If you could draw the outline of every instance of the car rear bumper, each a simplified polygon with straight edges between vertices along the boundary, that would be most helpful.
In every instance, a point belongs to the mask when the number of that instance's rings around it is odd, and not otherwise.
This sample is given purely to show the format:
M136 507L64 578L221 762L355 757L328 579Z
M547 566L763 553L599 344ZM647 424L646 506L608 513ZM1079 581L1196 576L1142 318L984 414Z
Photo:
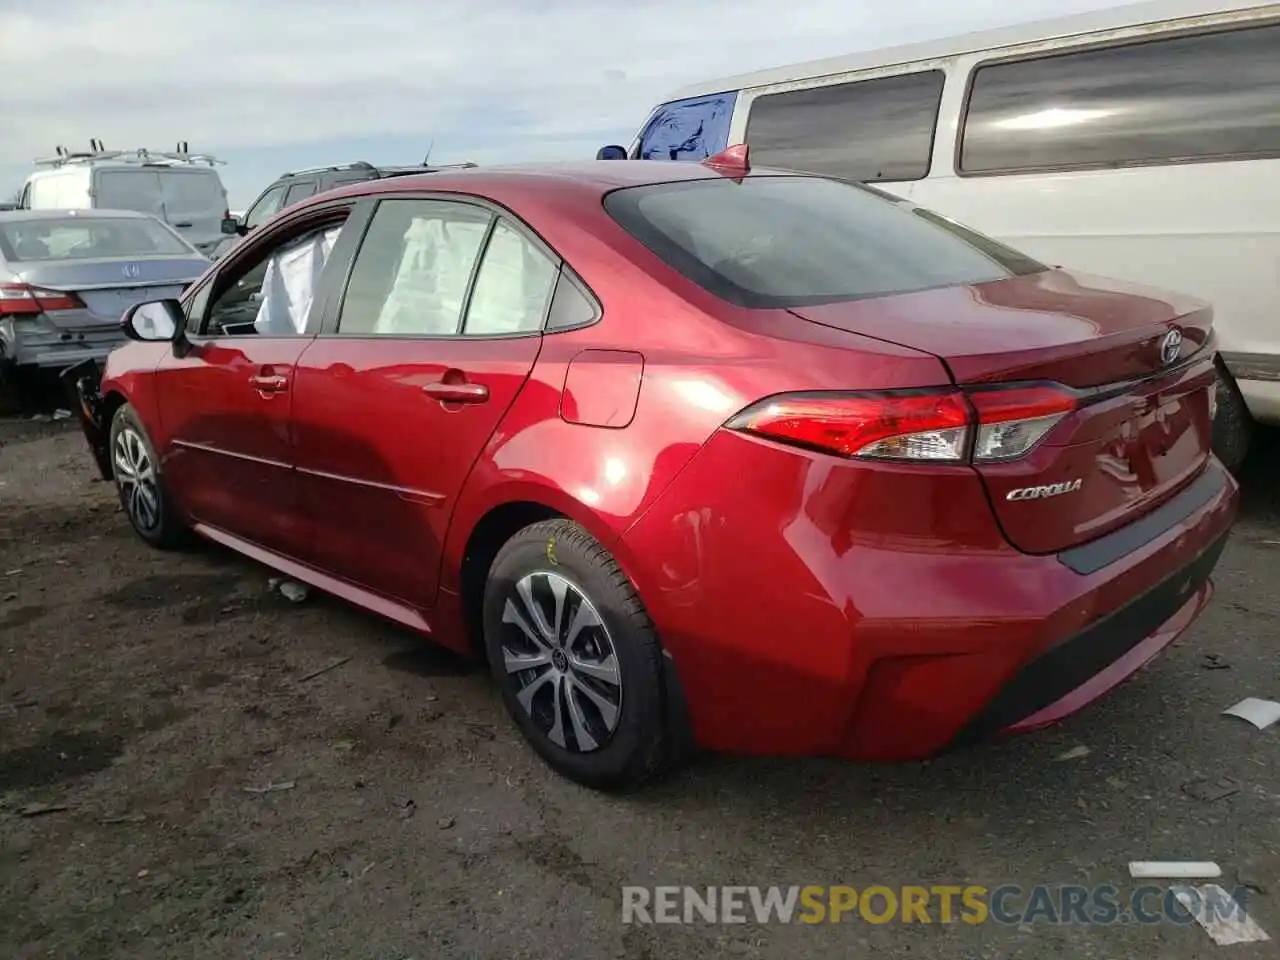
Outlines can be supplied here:
M1024 665L963 728L951 745L960 746L1003 732L1022 732L1049 725L1083 707L1137 671L1177 638L1195 619L1212 598L1213 586L1210 576L1226 544L1228 533L1224 531L1204 552L1156 586L1073 635L1066 637Z
M100 329L59 331L54 329L32 328L16 330L12 340L5 344L6 359L15 365L59 369L87 360L103 361L111 351L126 340L118 325L112 324Z
M1210 578L1235 516L1239 488L1216 460L1167 504L1099 541L1056 555L1032 556L980 536L978 520L995 529L975 476L971 497L958 471L945 496L930 498L908 467L845 465L831 457L815 461L763 443L716 437L623 539L619 549L675 664L698 743L711 749L754 754L819 754L871 760L916 760L990 736L1045 726L1077 710L1138 669L1187 628L1213 595ZM873 523L895 500L914 504L938 536L861 535L840 529L840 523ZM716 448L730 446L738 475L751 483L725 484ZM860 500L876 512L868 521L843 504Z

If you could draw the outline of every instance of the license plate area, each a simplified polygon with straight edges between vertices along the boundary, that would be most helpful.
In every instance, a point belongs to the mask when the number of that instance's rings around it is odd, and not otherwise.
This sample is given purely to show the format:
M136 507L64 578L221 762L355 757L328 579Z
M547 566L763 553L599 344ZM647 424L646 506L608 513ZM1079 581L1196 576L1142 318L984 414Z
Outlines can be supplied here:
M118 288L83 291L79 295L89 312L96 319L106 322L118 322L127 310L138 303L175 297L180 293L181 288L173 286Z

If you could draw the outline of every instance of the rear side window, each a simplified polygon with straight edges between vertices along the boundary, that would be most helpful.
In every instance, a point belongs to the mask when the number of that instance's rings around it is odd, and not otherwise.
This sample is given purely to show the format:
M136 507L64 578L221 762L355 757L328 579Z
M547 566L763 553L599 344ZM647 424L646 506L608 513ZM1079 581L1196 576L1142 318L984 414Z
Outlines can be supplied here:
M742 180L710 179L627 188L608 193L604 206L620 225L680 273L729 302L752 308L781 308L906 293L931 288L987 282L1046 269L1042 264L883 192L840 181L819 178L755 176Z
M284 198L283 206L287 207L292 205L315 194L317 185L316 181L312 180L308 180L295 183L289 186Z
M492 215L481 207L449 201L396 199L380 201L354 261L339 317L338 333L357 336L454 335L460 331L468 292L480 253L490 230Z
M538 249L504 219L499 219L489 237L471 293L462 332L472 335L503 335L541 330L551 294L558 275L558 264Z
M963 134L960 165L962 172L991 173L1052 168L1067 169L1224 157L1280 154L1280 24L1195 36L1186 36L980 67L974 73Z
M934 133L945 78L942 71L929 71L762 95L751 103L746 135L754 161L760 165L791 169L862 181L910 181L924 178L929 172Z
M600 314L597 304L584 290L575 279L567 266L562 266L553 296L546 324L548 330L561 330L574 328L592 323L599 318Z

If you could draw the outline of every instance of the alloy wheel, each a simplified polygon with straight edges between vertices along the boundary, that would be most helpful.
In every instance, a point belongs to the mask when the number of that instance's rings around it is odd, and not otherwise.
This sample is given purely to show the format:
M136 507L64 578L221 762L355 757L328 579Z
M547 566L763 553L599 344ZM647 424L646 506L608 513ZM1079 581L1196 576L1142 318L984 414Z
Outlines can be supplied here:
M516 684L516 700L540 730L559 748L583 754L598 749L608 741L619 723L622 700L622 678L612 638L598 612L579 587L561 575L537 571L518 580L505 601L502 620L504 629L501 645L505 669Z
M131 427L126 427L117 433L113 459L116 478L123 502L133 522L142 529L149 531L157 529L161 518L159 490L154 466L141 435Z

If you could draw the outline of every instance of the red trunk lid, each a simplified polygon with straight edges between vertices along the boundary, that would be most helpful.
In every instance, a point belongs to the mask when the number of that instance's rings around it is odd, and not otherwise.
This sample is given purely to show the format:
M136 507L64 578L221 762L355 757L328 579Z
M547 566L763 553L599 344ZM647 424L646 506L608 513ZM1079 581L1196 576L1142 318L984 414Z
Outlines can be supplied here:
M1171 496L1205 465L1211 442L1211 400L1214 382L1211 309L1198 300L1060 269L996 282L899 296L798 308L792 311L814 322L928 351L944 361L959 386L1048 380L1076 389L1080 403L1028 455L1014 461L977 465L1002 528L1012 544L1029 553L1052 553L1092 539L1134 520ZM1174 359L1161 356L1168 335L1176 330L1183 339ZM1033 487L1051 488L1029 495L1024 491Z

